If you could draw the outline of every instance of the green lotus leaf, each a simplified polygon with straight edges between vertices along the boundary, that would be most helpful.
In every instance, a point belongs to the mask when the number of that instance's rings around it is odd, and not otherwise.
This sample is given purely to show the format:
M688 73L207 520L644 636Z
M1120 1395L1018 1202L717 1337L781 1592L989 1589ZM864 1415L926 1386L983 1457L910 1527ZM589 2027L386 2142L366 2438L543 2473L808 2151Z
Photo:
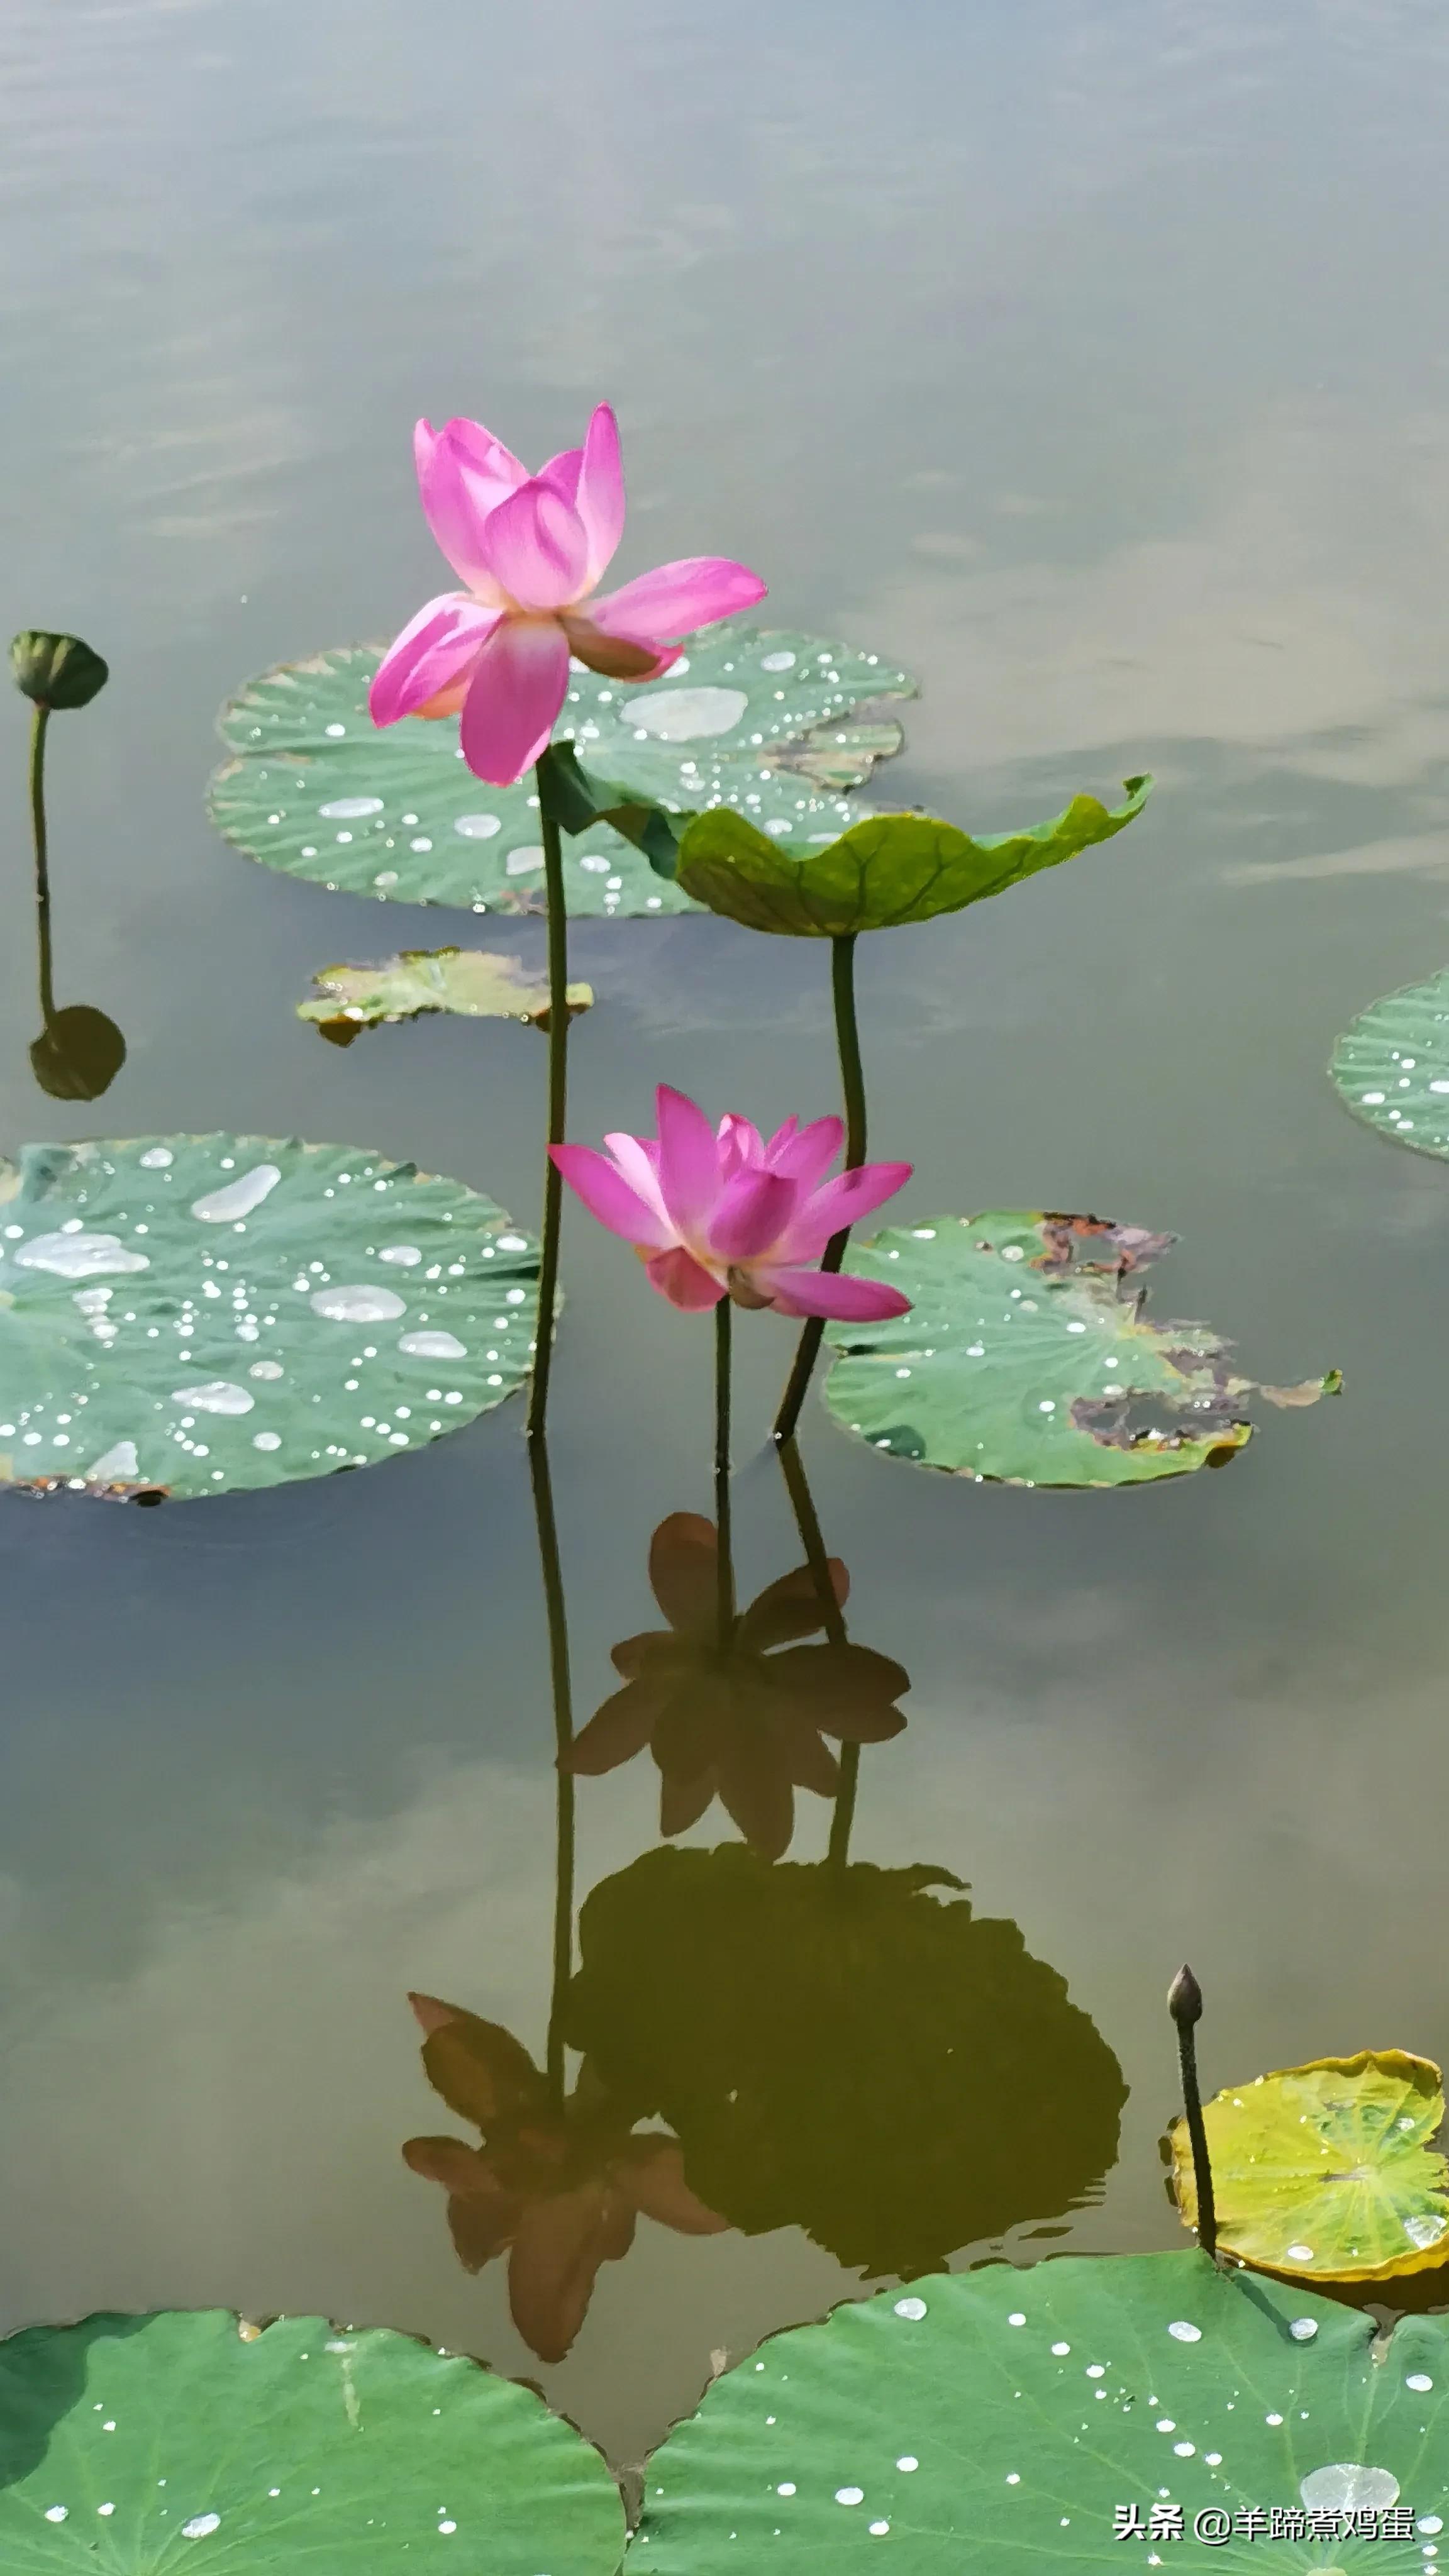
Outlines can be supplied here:
M746 815L723 807L697 814L682 836L677 871L679 885L712 910L758 931L800 936L837 936L923 921L994 895L1117 834L1140 813L1153 784L1150 776L1126 780L1127 803L1110 811L1091 795L1078 795L1061 815L1029 830L976 839L943 820L911 813L879 814L857 822L823 846L801 850L794 838L773 840Z
M219 726L230 756L210 782L210 812L220 832L265 865L348 892L518 914L544 910L542 843L534 782L500 790L483 785L462 763L456 719L409 718L381 731L372 725L365 700L382 648L359 645L276 668L249 682L223 712ZM833 785L856 784L900 737L875 702L914 695L915 682L880 659L811 636L736 622L701 631L663 680L632 688L577 669L555 735L627 796L685 811L714 799L736 805L796 847L837 836L855 811ZM563 855L568 908L575 916L656 915L694 908L630 841L602 822ZM832 785L819 784L822 763L833 770Z
M357 1148L215 1134L27 1147L0 1175L0 1484L197 1497L314 1476L402 1454L502 1403L529 1375L537 1312L537 1245L482 1193Z
M825 1401L842 1426L895 1457L984 1481L1098 1488L1145 1482L1225 1462L1252 1434L1242 1403L1254 1391L1279 1407L1309 1405L1342 1385L1337 1371L1292 1387L1265 1386L1231 1373L1225 1344L1204 1324L1151 1321L1143 1311L1142 1273L1175 1239L1081 1215L1017 1210L938 1218L922 1226L892 1228L850 1249L851 1271L888 1281L913 1300L910 1313L875 1325L835 1323L825 1328L838 1353L825 1384Z
M298 1007L298 1018L314 1023L334 1044L349 1045L364 1027L440 1013L471 1017L510 1018L547 1028L549 1017L548 979L509 955L447 948L436 951L407 951L374 965L340 964L321 969L314 978L312 995ZM569 1019L591 1007L594 995L588 983L570 983L566 988Z
M384 2576L430 2551L449 2564L498 2576L613 2576L623 2544L622 2500L600 2456L526 2388L390 2330L339 2331L321 2317L283 2318L258 2332L224 2311L91 2316L75 2326L27 2328L0 2345L0 2563L10 2576L160 2576L163 2570L215 2567L235 2576L351 2576L356 2569Z
M1197 2563L1197 2546L1217 2545L1224 2571L1425 2572L1424 2546L1449 2515L1449 2325L1440 2317L1404 2317L1382 2344L1374 2319L1299 2289L1215 2266L1196 2252L1047 2260L1024 2272L1003 2265L939 2278L837 2309L828 2322L783 2333L713 2383L696 2414L671 2433L646 2470L643 2522L627 2557L628 2576L736 2576L745 2569L800 2576L897 2566L910 2576ZM1189 2554L1153 2545L1185 2537Z
M1015 1922L975 1917L958 1881L943 1869L775 1863L731 1845L651 1851L594 1889L581 1909L581 1965L568 1997L567 2037L632 2117L663 2116L683 2144L686 2179L702 2201L750 2235L797 2224L844 2263L873 2274L914 2272L1023 2223L1053 2219L1090 2197L1116 2157L1124 2085L1116 2059L1055 1970L1029 1955Z
M1446 2112L1440 2069L1426 2059L1390 2050L1324 2059L1227 2088L1204 2107L1220 2246L1250 2265L1306 2279L1366 2282L1394 2278L1441 2266L1449 2249L1449 2164L1431 2145ZM1173 2186L1185 2225L1197 2225L1197 2193L1186 2123L1179 2120L1170 2133Z
M1328 1070L1345 1106L1371 1126L1415 1151L1449 1158L1449 968L1424 982L1404 987L1372 1003L1337 1039Z

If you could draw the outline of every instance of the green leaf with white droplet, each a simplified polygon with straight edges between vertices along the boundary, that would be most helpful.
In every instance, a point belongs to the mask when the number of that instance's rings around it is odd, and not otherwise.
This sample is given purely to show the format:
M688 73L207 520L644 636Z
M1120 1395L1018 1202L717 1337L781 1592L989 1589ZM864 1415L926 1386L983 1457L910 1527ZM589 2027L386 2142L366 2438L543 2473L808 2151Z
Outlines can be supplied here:
M1443 2318L1405 2317L1378 2352L1374 2319L1291 2286L1216 2267L1196 2252L1096 2259L1053 2258L1023 2272L1003 2266L929 2279L837 2310L827 2322L779 2335L712 2384L697 2413L672 2433L646 2469L643 2521L626 2558L628 2576L729 2576L758 2567L786 2576L896 2567L912 2576L1177 2563L1169 2549L1114 2540L1117 2508L1181 2510L1190 2552L1199 2513L1233 2534L1215 2562L1227 2571L1359 2568L1424 2576L1423 2546L1449 2516L1449 2326ZM1301 2513L1395 2512L1409 2533L1332 2551L1233 2532L1233 2517L1278 2508Z
M1227 1345L1204 1324L1152 1321L1143 1310L1142 1273L1174 1238L1081 1215L1017 1210L935 1218L922 1226L892 1228L849 1248L847 1269L894 1286L912 1301L910 1313L876 1324L830 1323L825 1330L837 1353L825 1384L825 1401L841 1426L890 1455L951 1473L1027 1485L1099 1487L1141 1483L1224 1462L1251 1437L1243 1402L1255 1391L1279 1406L1307 1405L1340 1387L1336 1371L1291 1388L1262 1386L1231 1372Z
M1449 2251L1449 2165L1432 2144L1446 2112L1440 2070L1432 2061L1393 2049L1318 2060L1227 2088L1204 2106L1220 2246L1246 2263L1304 2279L1366 2282L1395 2278L1442 2266ZM1197 2226L1197 2192L1187 2125L1179 2119L1170 2132L1173 2185L1185 2225Z
M435 951L408 951L373 965L340 963L317 972L311 996L298 1007L298 1017L317 1025L335 1043L348 1044L364 1027L440 1013L477 1018L506 1018L547 1027L549 1016L548 979L510 955L448 948ZM591 1007L594 997L588 983L571 983L565 988L570 1019Z
M1406 986L1372 1003L1337 1039L1328 1070L1343 1102L1358 1117L1412 1150L1444 1158L1449 1157L1449 968L1423 982Z
M523 2386L389 2330L339 2331L321 2318L283 2318L257 2333L225 2311L179 2312L91 2316L75 2326L30 2328L0 2343L0 2563L11 2576L144 2576L214 2567L234 2576L350 2576L358 2569L384 2576L415 2560L509 2576L615 2576L624 2535L620 2493L599 2455Z
M108 1493L147 1488L191 1498L314 1476L406 1453L501 1403L527 1380L536 1328L538 1245L487 1196L362 1149L221 1134L26 1146L17 1164L0 1164L0 1483Z
M278 667L249 682L223 712L219 726L230 756L211 780L210 812L221 833L263 864L349 893L518 914L544 910L541 828L533 779L504 790L483 785L462 762L457 719L408 718L379 731L367 713L367 694L382 648L359 645ZM838 789L861 782L901 737L877 702L913 696L916 683L878 657L802 634L735 623L700 631L664 679L635 687L574 670L554 739L576 742L580 757L628 794L684 812L717 798L754 816L765 830L801 848L836 837L859 810ZM646 917L696 908L630 841L602 822L564 850L564 877L571 915Z
M842 2262L877 2276L920 2269L1026 2222L1055 2218L1090 2196L1115 2161L1125 2088L1115 2056L1053 1968L1029 1954L1015 1922L976 1915L959 1882L943 1869L772 1862L733 1842L712 1850L652 1850L594 1888L580 1913L580 1967L568 1994L566 2036L634 2116L661 2116L681 2141L689 2184L707 2204L749 2234L798 2225Z
M994 895L1119 833L1139 814L1154 782L1145 776L1126 780L1127 802L1111 811L1092 795L1078 795L1061 815L1028 830L977 839L939 819L909 813L879 814L859 821L822 847L800 849L795 836L774 841L746 815L723 808L698 814L683 834L677 867L679 885L711 909L757 931L800 936L838 936L924 921Z

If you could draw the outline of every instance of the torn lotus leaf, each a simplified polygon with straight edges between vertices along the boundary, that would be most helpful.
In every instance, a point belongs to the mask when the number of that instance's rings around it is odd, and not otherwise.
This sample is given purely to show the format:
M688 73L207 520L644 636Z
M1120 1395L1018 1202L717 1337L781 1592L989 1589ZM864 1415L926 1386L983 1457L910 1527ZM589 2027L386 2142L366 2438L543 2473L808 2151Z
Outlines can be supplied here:
M512 956L453 948L407 951L377 964L337 964L316 973L311 996L298 1007L298 1017L314 1024L328 1041L345 1047L365 1028L439 1013L470 1017L510 1018L547 1030L550 1015L548 981ZM589 1008L594 998L591 985L575 982L565 988L570 1020Z
M1265 1387L1231 1369L1228 1345L1207 1325L1149 1320L1141 1277L1174 1238L1077 1214L1008 1210L890 1229L852 1250L852 1262L865 1275L888 1280L912 1300L910 1313L878 1325L833 1324L826 1329L838 1353L826 1383L826 1402L843 1426L889 1454L952 1473L1017 1484L1100 1487L1144 1482L1226 1463L1252 1434L1245 1401L1256 1393L1278 1406L1307 1406L1342 1386L1336 1370L1291 1387Z

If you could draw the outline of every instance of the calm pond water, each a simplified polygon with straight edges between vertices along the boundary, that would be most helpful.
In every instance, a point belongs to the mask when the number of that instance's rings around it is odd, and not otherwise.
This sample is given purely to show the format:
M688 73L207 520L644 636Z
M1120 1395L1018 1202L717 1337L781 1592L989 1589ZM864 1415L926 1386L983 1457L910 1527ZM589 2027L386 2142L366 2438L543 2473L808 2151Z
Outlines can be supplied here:
M729 2188L750 2227L697 2237L643 2219L561 2364L544 2364L510 2322L503 2267L460 2268L439 2190L402 2162L409 2136L462 2130L424 2083L407 1990L449 1997L543 2052L553 1907L552 1719L520 1404L380 1471L154 1513L14 1499L0 1517L8 1616L0 1828L0 2322L208 2302L397 2323L533 2378L620 2462L636 2461L726 2354L923 2260L1175 2243L1155 2142L1177 2099L1164 1987L1185 1954L1204 1980L1209 2082L1368 2044L1449 2049L1440 1931L1446 1788L1443 1315L1449 1179L1347 1119L1321 1069L1349 1015L1449 955L1449 393L1441 200L1449 37L1433 0L1094 0L878 8L465 0L251 0L11 0L0 37L9 623L76 627L112 659L113 685L53 742L57 984L127 1030L130 1062L97 1110L38 1094L21 709L8 718L3 1140L212 1128L357 1141L465 1178L533 1221L544 1050L518 1030L423 1023L332 1052L291 1015L315 967L449 936L462 922L272 878L214 839L200 802L222 696L269 662L394 628L434 583L407 454L414 414L480 413L527 456L564 445L603 393L620 407L633 494L626 569L707 546L761 566L779 618L888 653L924 681L889 794L994 829L1151 766L1160 789L1130 834L997 904L862 946L874 1149L916 1160L911 1210L1056 1205L1180 1232L1155 1311L1211 1318L1269 1378L1344 1368L1344 1401L1274 1419L1229 1473L1116 1496L977 1489L886 1463L809 1414L806 1450L825 1539L852 1569L851 1634L909 1666L906 1733L863 1759L855 1857L953 1874L1067 1983L1130 2087L1119 2142L1112 2070L998 1931L956 1951L832 1917L817 1874L754 1936L633 1911L597 1951L613 2045L699 2109L698 2187ZM646 1295L634 1263L572 1212L552 1458L580 1714L612 1687L609 1645L652 1624L648 1537L669 1512L708 1510L708 1329ZM648 1126L656 1079L767 1121L836 1105L822 953L693 919L584 925L573 952L602 1005L574 1036L575 1133ZM744 1598L800 1558L765 1427L793 1337L771 1316L740 1320L738 1547ZM580 1789L577 1892L617 1877L658 1841L648 1761ZM803 1794L792 1861L821 1859L829 1813ZM488 943L541 957L542 925L515 922ZM733 1843L717 1808L684 1842Z

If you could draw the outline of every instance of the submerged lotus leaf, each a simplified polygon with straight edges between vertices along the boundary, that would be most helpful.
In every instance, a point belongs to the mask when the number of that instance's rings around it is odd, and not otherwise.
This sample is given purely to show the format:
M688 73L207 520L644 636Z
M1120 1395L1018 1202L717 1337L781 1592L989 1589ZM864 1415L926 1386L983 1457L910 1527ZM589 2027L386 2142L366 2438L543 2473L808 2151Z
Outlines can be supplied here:
M377 964L339 964L320 970L313 980L313 994L298 1007L298 1018L314 1023L331 1042L347 1046L364 1027L438 1013L472 1017L511 1018L546 1028L550 1017L548 977L532 971L513 956L453 948L407 951ZM570 1019L592 1006L593 990L587 983L572 983L565 988Z
M94 2315L73 2326L28 2328L0 2344L0 2561L8 2576L149 2576L185 2567L222 2569L234 2576L351 2576L355 2569L383 2576L456 2538L458 2567L502 2576L614 2576L624 2539L620 2494L599 2455L525 2387L391 2330L339 2330L320 2317L286 2317L258 2331L225 2311L175 2312Z
M1402 988L1372 1003L1336 1040L1329 1075L1346 1106L1370 1125L1416 1151L1449 1158L1449 968L1424 982Z
M1310 2280L1383 2281L1439 2266L1449 2252L1449 2166L1431 2145L1446 2111L1439 2068L1426 2059L1391 2050L1316 2061L1226 2089L1204 2107L1220 2246L1250 2265ZM1171 2131L1173 2185L1185 2225L1196 2226L1197 2193L1186 2123L1179 2119Z
M1001 2266L924 2280L836 2310L827 2322L778 2335L713 2383L695 2415L677 2427L648 2465L642 2524L627 2557L628 2576L731 2576L761 2567L776 2576L841 2576L895 2565L907 2576L1177 2564L1166 2543L1219 2547L1224 2570L1383 2570L1383 2576L1425 2576L1425 2548L1449 2516L1449 2325L1441 2317L1402 2318L1382 2345L1373 2319L1299 2288L1216 2267L1198 2252L1048 2260L1027 2271Z
M958 1880L942 1869L775 1863L731 1843L713 1851L684 1848L649 1852L595 1888L581 1909L581 1966L568 1995L567 2035L606 2087L638 2117L663 2117L683 2144L685 2177L702 2200L748 2234L796 2224L844 2263L872 2274L916 2271L1021 2225L1054 2219L1095 2196L1116 2155L1125 2088L1118 2062L1057 1971L1029 1954L1015 1922L975 1916Z
M1114 836L1139 814L1153 783L1150 776L1126 780L1127 802L1111 811L1092 795L1078 795L1061 815L1026 831L976 838L937 818L908 813L880 814L858 821L824 846L802 851L795 840L772 841L750 816L721 807L697 815L682 836L677 869L678 884L711 909L755 930L799 936L837 936L923 921L984 899Z
M1144 1482L1223 1462L1252 1435L1242 1402L1255 1391L1279 1406L1308 1404L1340 1387L1337 1372L1288 1388L1260 1385L1230 1372L1227 1344L1201 1323L1151 1322L1143 1311L1142 1273L1174 1239L1078 1214L1017 1210L936 1218L925 1225L892 1228L850 1249L851 1271L888 1281L913 1300L910 1313L878 1324L832 1323L825 1328L838 1353L825 1384L826 1403L841 1425L892 1456L984 1481L1102 1488Z
M18 1165L0 1164L0 1484L109 1493L146 1489L188 1498L310 1477L404 1453L494 1407L527 1379L537 1316L537 1245L482 1193L357 1148L215 1134L24 1147Z
M533 780L502 790L481 783L463 764L457 719L408 718L380 731L369 720L366 697L382 648L345 647L260 674L224 709L219 726L230 756L211 781L210 810L220 832L265 865L342 890L405 902L447 904L517 914L544 910L542 842ZM735 622L699 632L664 679L634 688L575 669L554 740L576 742L581 758L633 794L683 812L716 800L737 806L798 847L837 836L856 811L836 789L864 780L876 759L899 747L899 728L874 703L915 695L914 681L875 656L798 633ZM574 916L656 915L694 909L686 895L614 828L601 823L564 848L567 907Z

